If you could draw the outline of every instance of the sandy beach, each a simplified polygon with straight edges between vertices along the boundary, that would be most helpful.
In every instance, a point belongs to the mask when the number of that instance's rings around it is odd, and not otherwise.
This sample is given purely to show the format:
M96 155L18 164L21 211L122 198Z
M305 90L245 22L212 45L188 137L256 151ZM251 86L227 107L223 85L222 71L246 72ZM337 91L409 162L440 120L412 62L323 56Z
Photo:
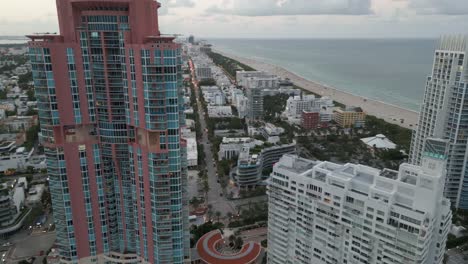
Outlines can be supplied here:
M233 55L222 51L215 50L223 55L234 59L252 67L258 70L266 71L277 75L283 78L288 78L297 85L305 89L322 96L327 96L338 102L339 102L348 106L359 106L366 112L371 115L381 118L388 122L407 128L413 128L417 125L418 114L417 112L379 101L359 96L332 88L304 78L291 72L284 68L274 65L259 61ZM401 121L403 118L403 124Z

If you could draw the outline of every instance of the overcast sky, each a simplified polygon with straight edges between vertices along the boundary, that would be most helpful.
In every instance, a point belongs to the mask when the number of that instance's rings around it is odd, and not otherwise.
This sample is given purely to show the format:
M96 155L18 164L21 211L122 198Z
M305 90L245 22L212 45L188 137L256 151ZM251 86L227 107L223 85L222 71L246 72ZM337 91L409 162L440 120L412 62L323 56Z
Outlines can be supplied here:
M193 34L200 37L252 37L271 38L278 37L309 38L392 37L437 37L443 34L468 33L468 0L160 0L163 6L160 10L161 32L168 33ZM56 32L58 28L55 7L55 0L2 0L0 11L0 35L21 35L37 32Z

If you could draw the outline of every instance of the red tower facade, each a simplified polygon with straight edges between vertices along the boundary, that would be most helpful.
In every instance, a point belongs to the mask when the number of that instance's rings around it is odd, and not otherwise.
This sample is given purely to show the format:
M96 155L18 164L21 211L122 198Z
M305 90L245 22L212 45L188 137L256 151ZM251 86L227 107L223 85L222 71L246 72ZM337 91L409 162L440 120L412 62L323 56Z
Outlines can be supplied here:
M30 56L38 104L41 129L40 138L46 152L57 235L57 245L63 260L68 263L183 263L189 261L188 210L186 192L187 177L186 143L180 136L180 129L185 123L183 103L181 46L173 41L174 37L164 37L159 33L157 10L161 5L152 0L57 0L60 34L29 35Z

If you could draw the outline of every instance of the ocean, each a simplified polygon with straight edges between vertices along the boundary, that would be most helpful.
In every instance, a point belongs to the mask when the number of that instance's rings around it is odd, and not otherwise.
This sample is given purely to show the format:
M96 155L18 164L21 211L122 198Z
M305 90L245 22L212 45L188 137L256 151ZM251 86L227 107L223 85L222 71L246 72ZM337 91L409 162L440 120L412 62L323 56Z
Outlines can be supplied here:
M432 71L433 56L437 41L436 39L208 39L209 44L214 44L214 48L235 55L258 60L283 67L307 79L327 85L346 92L396 105L408 109L418 111L423 98L426 78Z
M0 45L5 44L25 44L28 40L26 37L22 36L0 36Z

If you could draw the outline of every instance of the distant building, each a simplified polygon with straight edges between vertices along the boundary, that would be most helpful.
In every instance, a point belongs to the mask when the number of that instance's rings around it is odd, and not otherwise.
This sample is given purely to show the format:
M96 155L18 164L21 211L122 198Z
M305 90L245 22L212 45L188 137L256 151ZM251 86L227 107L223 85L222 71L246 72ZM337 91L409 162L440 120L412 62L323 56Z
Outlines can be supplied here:
M188 42L193 45L194 43L195 45L195 37L192 35L191 34L188 38Z
M276 75L272 74L262 71L236 71L236 77L237 85L246 89L252 88L269 89L279 89L280 78Z
M208 44L206 44L200 47L200 52L207 53L211 52L212 50L212 46Z
M268 220L268 263L273 264L293 263L297 264L358 263L381 264L388 263L439 264L443 263L447 237L451 224L450 201L443 196L443 189L445 178L445 151L439 152L441 146L437 143L426 151L422 167L402 163L398 172L387 169L381 170L357 164L340 164L307 160L291 155L285 155L275 164L268 188L269 215Z
M333 119L340 127L347 128L353 128L351 127L359 128L364 126L365 124L366 113L360 108L358 107L347 107L349 108L341 109L337 109L335 110L333 115Z
M447 180L445 184L445 196L450 199L454 207L468 210L468 149L467 145L468 133L468 36L447 36L441 38L435 50L432 70L431 74L427 77L424 95L419 116L418 124L413 133L410 152L410 162L416 165L421 164L425 141L429 137L439 137L449 140L449 152L447 164Z
M396 149L396 144L391 141L385 136L381 134L379 134L373 137L363 138L360 140L369 147L371 148L384 149Z
M205 101L208 105L217 105L219 106L226 105L226 98L224 94L218 86L201 86L203 97Z
M332 121L334 105L333 100L327 97L318 98L313 95L302 95L298 96L292 96L287 100L286 104L286 108L284 112L283 111L283 116L287 118L289 123L296 124L300 124L302 120L302 115L304 111L309 112L319 112L319 122L324 124Z
M270 123L264 123L259 129L259 131L261 134L265 139L267 141L274 144L280 141L280 137L279 136L283 134L285 131L282 127L278 127Z
M208 112L208 116L212 118L216 118L233 117L232 113L232 109L231 106L208 106L207 108Z
M301 127L305 129L315 129L319 127L321 122L320 121L320 113L316 111L305 111L305 109L302 113L301 120Z
M7 115L6 117L6 110L5 109L1 109L0 107L0 121L6 119Z
M213 78L211 67L206 65L197 65L195 66L196 70L196 76L199 81L210 80L214 79Z
M271 169L275 163L279 161L282 156L286 154L292 154L296 152L296 142L289 144L277 145L269 147L243 147L239 154L236 171L233 176L233 179L240 188L245 189L253 188L262 183L265 179L263 173L264 169Z
M263 145L264 143L262 141L256 140L252 138L247 137L241 138L230 138L224 137L219 147L218 158L218 160L229 159L227 160L232 159L238 156L241 150L245 147L252 148L258 145Z
M37 125L38 124L38 120L37 116L11 116L0 122L1 127L2 126L9 131L26 131L33 126Z
M15 102L12 100L1 100L0 103L0 109L4 109L6 111L15 111L16 105L15 107Z
M263 96L262 89L260 88L248 88L250 89L246 89L247 101L247 118L251 120L262 120L263 118Z
M15 232L22 227L25 216L26 215L22 215L23 209L24 204L26 196L25 191L27 188L27 183L26 178L22 177L20 179L14 180L1 184L0 189L0 237L3 238L7 237ZM19 221L19 217L22 217Z
M198 166L198 151L197 144L196 133L187 128L182 128L181 131L182 134L182 138L186 140L187 144L187 163L189 168L192 168Z

